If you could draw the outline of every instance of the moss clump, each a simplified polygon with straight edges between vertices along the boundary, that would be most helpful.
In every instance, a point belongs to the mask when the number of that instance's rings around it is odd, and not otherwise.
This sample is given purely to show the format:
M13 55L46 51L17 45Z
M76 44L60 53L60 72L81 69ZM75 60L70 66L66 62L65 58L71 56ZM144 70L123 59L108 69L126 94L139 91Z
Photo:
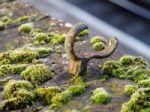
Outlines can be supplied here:
M41 47L37 48L27 47L22 47L24 48L17 49L13 51L11 51L0 53L0 65L6 64L10 64L25 63L31 63L33 60L41 58L44 58L51 54L53 50L51 48L47 48Z
M89 31L87 30L82 30L84 31L80 32L78 36L80 37L84 36L89 35Z
M18 89L16 96L13 98L5 100L0 103L0 110L2 111L14 109L24 108L28 105L32 104L32 102L34 99L34 94L32 92L28 91L25 89L20 89L19 91Z
M0 73L1 73L0 77L4 76L4 75L9 73L12 74L18 74L22 72L24 70L25 70L28 65L26 64L4 64L6 65L1 65L0 68Z
M102 70L102 73L105 75L118 77L116 78L125 78L133 80L134 82L138 82L138 81L146 79L150 77L150 73L148 69L148 65L146 61L142 58L140 57L128 56L124 56L120 58L119 61L109 61L105 62L102 66L100 66Z
M141 112L141 110L146 108L149 107L150 107L150 88L142 88L138 89L135 93L132 94L131 98L128 102L123 104L122 107L121 112Z
M150 78L148 79L139 81L138 84L140 87L150 87Z
M36 99L42 100L49 104L51 104L51 101L52 97L53 97L57 94L61 92L61 89L59 87L53 86L51 87L43 88L41 87L36 89L34 93L35 93Z
M44 44L49 42L49 39L46 33L44 33L40 32L42 33L37 33L34 38L36 39L34 40L40 44Z
M96 42L98 43L93 44L92 48L94 49L92 50L99 51L104 49L106 45L105 44L101 42Z
M125 85L124 92L127 96L131 96L138 88L138 86L134 85Z
M22 24L22 25L18 27L18 31L21 33L30 33L32 31L33 27L33 25L28 23L24 23L26 24Z
M15 23L21 22L25 22L30 21L31 18L28 16L22 16L18 18L15 20Z
M53 36L53 37L50 42L52 45L64 44L62 43L64 43L66 34L56 34L54 35Z
M105 39L103 37L99 36L94 36L96 37L91 38L90 43L93 44L100 42L105 43L106 43Z
M55 46L55 52L58 53L62 53L63 51L63 50L62 46L58 45L60 46Z
M13 109L23 108L30 104L32 104L32 102L34 99L34 94L30 91L33 89L33 85L30 82L26 81L17 80L19 81L11 80L9 80L7 84L4 87L3 95L5 99L5 100L0 103L0 110L2 111L6 110Z
M0 18L1 21L5 23L11 20L10 19L8 16L2 16L4 17Z
M146 69L138 69L136 70L135 70L131 73L134 73L128 77L127 75L127 77L132 80L136 82L138 82L142 80L147 79L150 77L150 70Z
M21 74L21 76L27 80L28 80L34 83L40 83L45 82L51 79L54 74L52 72L49 67L43 64L38 64L36 65L32 65L26 68Z
M20 81L10 80L4 87L4 89L3 94L6 99L14 98L16 95L18 90L22 89L26 89L26 90L30 91L33 87L31 83L27 81L23 81L19 80Z
M91 96L91 100L95 102L97 104L103 104L109 102L111 100L111 96L102 88L97 88L93 91L93 95Z
M32 50L36 53L36 57L40 58L44 58L50 55L53 51L53 49L52 48L48 48L41 47L37 48L32 48Z
M67 90L61 93L57 94L51 99L53 109L54 108L59 108L63 106L65 104L70 100L71 100L72 96L70 92L70 91Z
M86 90L85 85L74 85L70 86L67 90L69 90L72 95L75 96L79 95L85 92Z
M104 75L113 76L118 76L121 74L116 74L117 70L118 72L121 71L120 67L121 69L121 64L119 62L113 61L108 61L104 63L102 67L102 71Z

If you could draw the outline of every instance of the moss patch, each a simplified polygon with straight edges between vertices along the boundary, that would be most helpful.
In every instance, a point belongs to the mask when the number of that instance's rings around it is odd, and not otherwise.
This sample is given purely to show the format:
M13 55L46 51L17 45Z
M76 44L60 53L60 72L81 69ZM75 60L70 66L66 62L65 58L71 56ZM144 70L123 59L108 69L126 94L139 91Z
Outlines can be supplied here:
M21 73L21 76L27 80L28 80L34 83L40 83L45 82L51 79L54 74L52 72L49 67L43 64L38 64L36 65L32 65L30 66Z

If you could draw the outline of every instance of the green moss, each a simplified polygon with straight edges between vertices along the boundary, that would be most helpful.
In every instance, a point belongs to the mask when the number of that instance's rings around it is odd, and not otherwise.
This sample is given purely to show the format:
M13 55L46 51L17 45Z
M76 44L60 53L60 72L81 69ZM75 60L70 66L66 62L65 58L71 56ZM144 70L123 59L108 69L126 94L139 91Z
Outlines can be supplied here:
M84 31L80 32L78 36L80 37L84 36L89 35L89 31L87 30L82 30Z
M24 48L17 49L13 51L11 51L0 53L0 65L6 64L10 64L25 63L30 63L34 60L40 58L44 58L48 56L52 53L53 50L51 48L47 48L41 47L37 48L27 47L22 47Z
M138 86L136 85L125 85L124 92L127 96L131 96L138 88Z
M145 108L147 109L143 109L139 112L150 112L150 108Z
M133 62L135 57L133 56L128 55L121 57L119 60L122 65L131 65Z
M32 31L30 33L31 36L34 37L39 33L40 33L44 32L42 30L38 28L36 28L32 29Z
M91 38L90 43L93 44L100 42L105 43L106 43L105 39L103 37L99 36L94 36L96 37Z
M42 83L47 81L51 79L54 74L52 72L49 67L43 64L38 64L36 65L32 65L30 66L21 73L21 76L27 80L28 80L34 83Z
M6 29L5 28L5 23L1 21L0 22L0 30Z
M121 64L119 62L113 61L108 61L104 63L102 67L102 73L105 75L112 76L116 76L116 74L113 74L114 69L115 70L119 70L121 68Z
M16 23L21 22L25 22L30 21L30 17L28 16L22 16L20 17L15 20Z
M29 91L33 88L33 87L31 83L27 81L23 81L19 80L20 81L10 80L4 87L3 94L5 98L5 99L9 99L15 97L17 93L17 91L21 89L25 89Z
M17 80L19 81L11 80L9 80L9 81L4 87L3 95L5 99L2 103L1 101L0 108L0 110L10 109L14 109L23 108L30 104L32 104L32 102L34 99L34 94L30 91L33 89L33 85L30 82L26 81Z
M133 71L133 75L130 76L130 79L136 82L138 82L142 80L148 79L150 76L150 70L146 69L138 69Z
M32 31L33 27L33 25L28 23L24 23L26 24L22 24L22 25L18 27L18 31L21 33L30 33Z
M131 98L128 102L123 104L122 107L121 112L141 112L139 111L145 108L150 107L150 88L141 88L136 91L136 92L132 94Z
M35 51L37 53L37 57L40 58L44 58L50 55L53 51L53 49L51 48L47 48L41 47L39 48L34 48L33 51Z
M102 104L107 103L111 100L111 96L102 88L97 88L93 91L93 95L91 96L91 100L97 104Z
M49 39L46 33L37 33L34 38L35 38L35 42L36 41L40 44L45 44L49 42Z
M25 70L28 65L24 64L4 64L6 65L1 65L0 68L0 72L2 73L1 76L5 76L4 75L9 73L12 74L18 74L22 72L24 70Z
M102 42L98 42L94 44L93 43L92 49L96 51L104 50L103 49L107 46Z
M150 78L147 79L143 80L142 80L138 82L138 85L141 87L150 87Z
M8 16L7 16L3 16L0 20L5 23L11 20L10 19Z
M55 46L55 52L58 53L62 53L63 51L63 50L62 46L58 45L60 46Z
M72 95L71 95L70 91L67 90L61 93L57 94L51 99L53 109L54 108L59 108L63 106L65 104L70 100L72 99Z
M82 94L86 91L85 85L74 85L70 86L67 90L69 90L72 95L72 96L76 96Z
M148 79L150 76L150 70L148 69L148 65L146 61L145 59L144 61L144 59L140 57L130 56L126 55L128 56L124 56L119 59L119 61L107 61L101 66L100 64L100 67L102 70L103 75L114 76L118 78L124 79L125 78L132 80L135 82L137 82L141 80Z
M34 99L34 94L31 92L24 89L20 89L20 91L19 89L15 97L10 99L5 100L0 103L0 110L3 111L8 110L6 111L13 109L18 109L28 107L26 106L32 104L32 102Z
M52 34L52 38L51 39L50 44L55 45L63 44L65 40L66 34Z
M61 92L61 89L59 87L53 86L51 87L43 88L41 87L36 89L35 92L36 99L42 100L49 104L51 104L51 101L52 97L53 97L57 94Z

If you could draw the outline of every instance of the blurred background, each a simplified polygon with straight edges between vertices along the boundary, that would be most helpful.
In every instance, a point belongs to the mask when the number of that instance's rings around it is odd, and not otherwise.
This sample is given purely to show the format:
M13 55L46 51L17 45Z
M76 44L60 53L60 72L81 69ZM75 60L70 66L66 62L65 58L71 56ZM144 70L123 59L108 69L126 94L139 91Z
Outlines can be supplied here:
M86 23L89 27L90 32L92 32L91 36L99 34L109 39L109 38L113 36L117 36L121 45L126 47L124 47L127 52L127 53L134 54L139 54L146 57L146 58L150 60L150 0L24 0L35 7L40 10L52 16L62 20L69 23L74 24L78 22L82 22Z
M150 45L150 0L65 0L86 11L104 21L121 30L124 32L129 34L144 42L145 44Z

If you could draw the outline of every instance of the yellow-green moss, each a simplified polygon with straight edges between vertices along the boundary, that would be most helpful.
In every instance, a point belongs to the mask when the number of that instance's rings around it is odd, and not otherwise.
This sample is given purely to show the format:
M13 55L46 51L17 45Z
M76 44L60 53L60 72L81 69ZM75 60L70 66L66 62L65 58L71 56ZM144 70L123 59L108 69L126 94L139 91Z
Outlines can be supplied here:
M5 98L5 99L9 99L15 97L17 93L17 91L21 89L25 89L29 91L33 88L33 86L30 82L26 81L18 80L19 81L11 80L4 86L3 94Z
M80 84L76 85L74 85L70 86L67 90L71 92L70 93L73 95L71 96L76 96L82 94L86 91L85 85L80 85L82 84L78 85Z
M53 38L51 39L50 44L55 45L61 44L64 43L65 39L65 36L67 35L63 34L55 34Z
M150 78L147 79L143 80L142 80L138 82L138 85L141 87L150 87Z
M107 103L111 100L111 96L102 88L96 88L93 92L93 96L92 94L91 99L94 103L98 104L102 104Z
M106 43L105 39L103 37L99 36L94 36L96 37L91 38L90 43L93 44L100 42L105 43Z
M0 111L7 111L13 109L18 109L27 107L27 105L31 105L34 99L34 94L32 92L28 91L25 89L20 89L19 91L18 89L16 96L15 97L10 99L4 100L0 103Z
M57 94L51 99L53 109L54 108L59 108L63 106L65 104L70 100L71 100L72 96L70 92L70 91L67 90L61 93Z
M18 27L18 31L21 33L30 33L32 31L33 27L33 25L29 23L24 23L26 24L23 24Z
M138 88L138 86L136 85L125 85L124 92L127 96L131 96Z
M6 74L10 73L11 74L19 74L20 73L24 70L25 70L28 65L26 64L6 64L4 65L0 65L0 70L1 74L0 77L5 75Z
M102 72L104 75L113 76L114 76L118 78L125 78L133 80L134 82L138 82L138 81L146 79L150 77L150 70L148 69L148 65L146 61L145 59L144 61L144 59L140 57L130 56L124 56L120 58L119 61L106 61L102 66L100 65L101 70L102 68Z
M17 49L13 51L11 51L0 53L0 65L6 64L10 64L23 63L30 63L34 60L40 58L44 58L51 54L53 50L50 48L39 47L39 48L26 47L22 47L24 48Z
M53 86L49 87L45 88L47 87L43 88L45 87L42 88L42 87L36 89L34 93L35 93L36 99L45 101L46 103L51 104L51 101L52 97L53 97L57 94L61 92L61 89L59 87L55 86Z
M87 30L82 30L84 31L80 32L78 36L80 37L83 36L89 35L89 31Z
M44 33L40 32L42 33L37 33L34 38L36 39L34 40L40 44L45 44L49 42L49 39L46 33Z
M139 112L150 112L150 108L145 108L147 109L143 109Z
M53 75L54 75L49 67L43 64L38 64L36 65L32 65L25 69L21 74L21 76L25 79L30 81L34 83L42 83L47 81L51 79Z
M103 49L107 46L102 42L98 42L94 44L93 43L92 49L96 51L104 50Z
M128 102L123 104L122 107L121 112L139 112L143 109L148 108L146 107L150 107L150 88L142 88L138 89L135 93L132 94L131 98Z

